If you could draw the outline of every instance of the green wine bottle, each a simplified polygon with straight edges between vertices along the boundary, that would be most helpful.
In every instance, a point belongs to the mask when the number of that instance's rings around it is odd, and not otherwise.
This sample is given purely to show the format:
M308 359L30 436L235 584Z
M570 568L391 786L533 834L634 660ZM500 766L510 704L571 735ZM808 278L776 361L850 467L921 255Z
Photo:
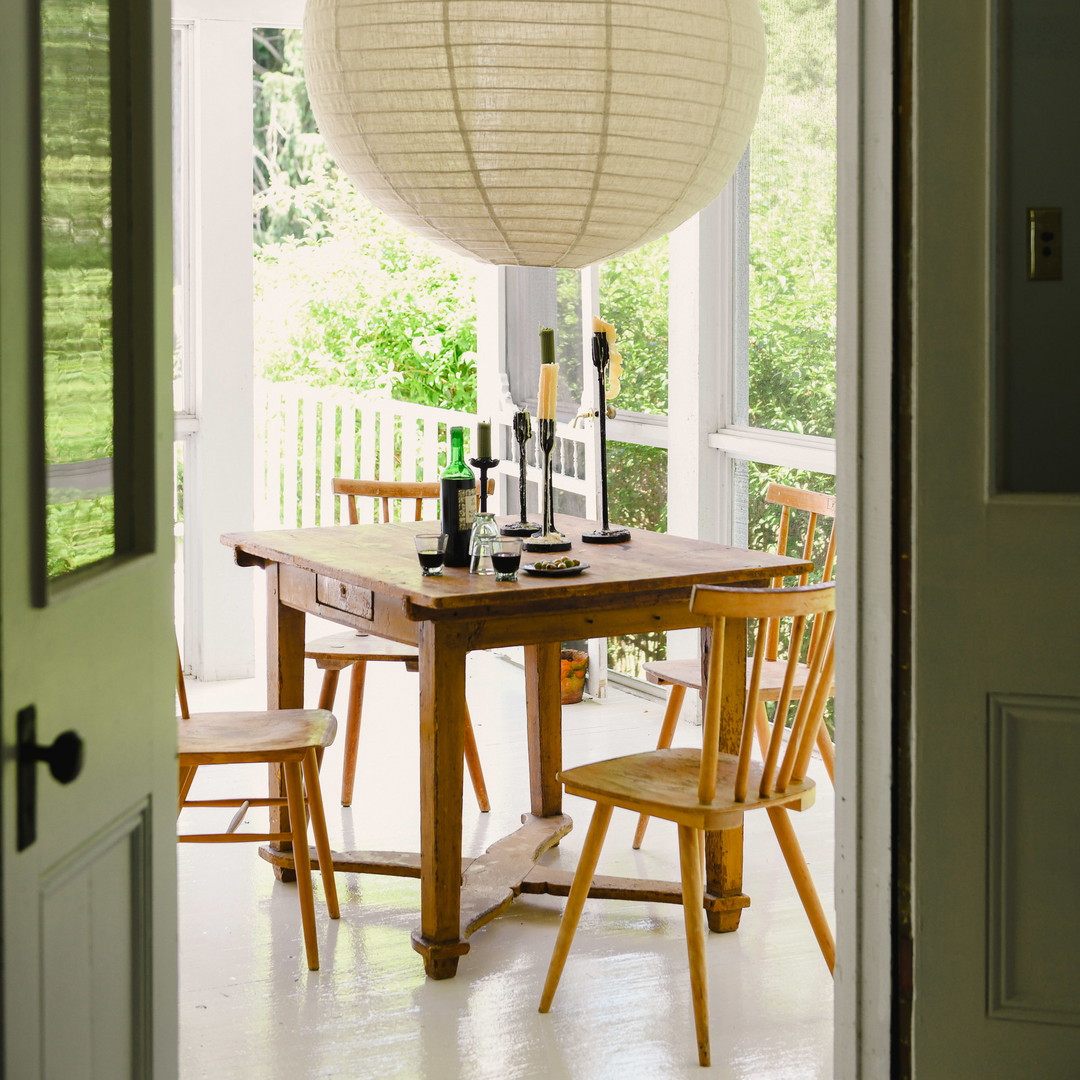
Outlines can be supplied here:
M477 502L475 475L464 459L464 427L451 427L450 432L450 459L441 476L441 511L442 531L447 537L444 565L452 567L464 567L469 565L470 557L469 544Z

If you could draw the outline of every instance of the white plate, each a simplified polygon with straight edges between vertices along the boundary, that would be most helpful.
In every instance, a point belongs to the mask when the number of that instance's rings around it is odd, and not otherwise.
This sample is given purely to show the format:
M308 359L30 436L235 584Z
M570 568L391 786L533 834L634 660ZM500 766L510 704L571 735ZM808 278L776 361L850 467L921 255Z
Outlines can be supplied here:
M584 563L580 563L575 566L552 569L541 568L536 566L536 564L525 564L521 567L525 572L537 576L550 576L555 577L576 575L588 568L590 564Z

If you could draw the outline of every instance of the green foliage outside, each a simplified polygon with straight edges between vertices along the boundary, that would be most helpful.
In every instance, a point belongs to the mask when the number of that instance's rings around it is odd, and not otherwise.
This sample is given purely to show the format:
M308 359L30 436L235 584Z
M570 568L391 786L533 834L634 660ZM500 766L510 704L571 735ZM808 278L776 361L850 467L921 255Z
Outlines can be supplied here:
M620 392L613 403L619 411L664 415L668 410L668 236L663 236L633 251L600 264L601 317L616 327L618 350L623 358L625 377L621 381Z
M267 379L374 392L418 404L474 411L476 399L475 265L418 238L372 207L332 162L315 127L304 85L299 31L264 30L255 35L255 304L256 356L260 374Z
M835 417L836 201L836 107L835 0L762 0L769 50L766 85L750 151L750 257L749 424L757 427L832 437Z

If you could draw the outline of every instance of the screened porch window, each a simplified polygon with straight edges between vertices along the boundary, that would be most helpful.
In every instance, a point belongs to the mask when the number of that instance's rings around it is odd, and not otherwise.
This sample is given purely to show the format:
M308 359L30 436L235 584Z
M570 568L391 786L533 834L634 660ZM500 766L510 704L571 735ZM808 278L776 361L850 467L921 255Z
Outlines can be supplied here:
M241 231L196 243L196 211L187 195L177 202L177 416L189 455L202 439L197 390L207 359L199 355L200 295L235 295L231 315L252 344L228 360L253 376L358 394L377 393L494 421L497 453L510 459L509 427L514 406L535 410L539 326L555 326L560 372L558 415L566 446L555 509L586 516L598 515L596 464L589 447L593 376L587 344L593 313L616 325L626 370L608 429L611 522L752 546L771 544L769 519L760 510L766 477L779 469L829 491L835 469L835 0L762 0L771 59L758 127L740 170L712 207L668 236L584 271L483 267L426 245L363 209L364 200L329 160L308 110L302 70L302 0L245 0L230 7L228 23L208 0L176 0L174 7L180 157L202 171L216 164L200 128L212 118L252 132L248 193L255 188L247 251L239 249ZM695 652L696 636L684 631L664 638L614 640L593 657L636 679L645 660ZM201 190L203 217L216 185L185 173L181 164L177 190ZM358 467L359 459L318 451L313 472ZM342 425L320 405L292 431ZM203 546L244 522L203 519ZM235 272L241 257L249 263L247 307ZM504 510L516 511L516 487L506 475ZM196 514L201 492L188 484L183 505ZM226 34L231 72L221 67Z

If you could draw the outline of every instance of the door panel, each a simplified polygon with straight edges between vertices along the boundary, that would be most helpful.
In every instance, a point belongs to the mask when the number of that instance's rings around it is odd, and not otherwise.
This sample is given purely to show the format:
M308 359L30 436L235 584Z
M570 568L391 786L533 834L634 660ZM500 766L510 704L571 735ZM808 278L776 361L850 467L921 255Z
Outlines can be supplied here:
M144 805L84 844L74 855L44 874L40 883L41 969L46 987L43 1025L44 1076L70 1079L139 1076L135 1063L145 1061L152 1035L149 1010L131 1008L131 1003L149 1002L151 965L149 928L152 924L148 902L152 892L148 807Z
M1075 890L1063 887L1075 857L1057 829L1047 826L1063 811L1062 786L1049 778L1080 776L1080 697L994 694L990 697L988 958L989 1014L992 1018L1080 1026L1080 979L1075 972L1080 954L1080 928Z
M171 621L170 183L169 6L161 0L42 0L0 7L0 405L0 674L3 1039L1 1074L22 1079L176 1076L174 648ZM56 782L43 762L35 766L36 840L18 849L17 716L34 706L38 746L48 747L62 731L76 730L85 745L82 770L68 785ZM58 536L76 556L66 563L53 560ZM113 504L101 515L83 513L103 493ZM66 149L58 151L53 131L66 128ZM67 73L83 70L88 78L66 83ZM64 55L46 57L46 44Z
M987 0L973 4L914 4L911 305L914 364L912 388L912 793L913 1073L919 1079L1075 1078L1080 1068L1080 938L1076 916L1080 879L1073 784L1080 761L1080 497L1076 496L1076 312L1080 305L1080 275L1070 261L1061 280L1029 280L1025 206L1063 206L1066 223L1080 215L1076 141L1059 137L1073 128L1080 77L1071 43L1080 29L1080 8L1061 0ZM1035 446L1024 432L1057 428ZM1054 470L1045 467L1047 448L1058 455Z

